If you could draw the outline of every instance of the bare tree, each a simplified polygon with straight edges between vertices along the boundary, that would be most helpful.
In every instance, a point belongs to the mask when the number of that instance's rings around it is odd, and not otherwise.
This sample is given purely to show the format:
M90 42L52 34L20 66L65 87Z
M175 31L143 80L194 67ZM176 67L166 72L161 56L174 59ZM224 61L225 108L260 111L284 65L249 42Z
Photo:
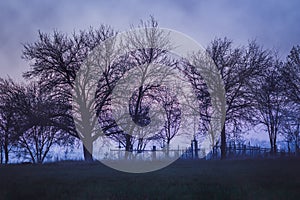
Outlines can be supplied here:
M139 87L136 94L132 105L134 105L131 109L131 116L133 120L138 123L140 120L149 122L150 118L146 115L149 111L149 104L151 100L151 92L155 93L156 89L161 86L161 82L153 82L159 77L155 77L156 74L151 71L151 67L154 65L163 65L171 67L177 63L170 59L167 53L171 50L171 42L170 42L167 34L163 31L159 29L158 22L152 17L147 21L141 21L137 27L132 26L131 29L138 28L140 31L135 31L127 35L125 44L129 53L130 51L129 58L131 61L133 67L138 68L141 76L136 80L139 84ZM150 136L148 132L148 137L153 137L153 135ZM149 130L149 132L154 131L156 130ZM131 137L129 134L127 137Z
M285 81L285 89L287 96L290 100L299 105L300 103L300 46L296 46L294 47L293 47L289 54L287 58L287 61L285 66L282 70L283 77Z
M95 30L91 28L87 31L80 31L79 33L75 33L71 36L66 35L56 31L51 35L39 32L39 38L37 42L24 45L23 58L32 62L31 63L32 69L24 74L24 78L38 78L40 84L43 89L51 90L55 94L60 96L70 102L72 101L72 90L74 87L74 81L76 77L76 74L85 60L86 60L89 53L104 40L116 34L110 27L102 25L100 28ZM85 132L89 130L84 128L84 132L80 133L76 131L69 131L71 135L81 139L79 134L83 135L87 137L93 133ZM85 160L92 160L92 155L88 149L83 144L84 156Z
M33 163L42 163L45 159L53 145L65 145L72 142L69 132L70 127L68 127L72 121L69 114L70 110L70 105L59 96L51 94L49 91L42 90L37 84L31 83L23 89L18 100L15 102L19 111L16 111L20 117L18 120L19 125L18 142L19 147L25 154L29 154L30 158Z
M16 144L17 140L17 135L19 131L19 125L18 121L19 119L17 114L18 110L16 106L16 102L19 98L19 92L23 91L22 90L22 87L16 83L11 79L2 79L1 77L0 82L0 120L1 154L1 158L2 156L2 149L3 147L5 163L7 164L9 161L9 153L12 147Z
M182 64L178 66L181 71L189 81L190 83L193 87L193 92L196 94L198 102L198 108L197 112L199 112L199 119L195 120L195 122L198 121L198 124L194 124L194 138L198 137L196 136L205 137L211 130L210 123L212 114L211 111L212 111L212 107L210 95L208 91L208 87L203 77L204 76L208 74L204 73L197 69L197 65L199 64L198 60L203 60L203 55L195 55L192 63L186 60L182 60ZM214 143L213 141L214 145L217 145Z
M281 134L285 137L286 141L288 144L288 151L291 152L291 148L293 148L295 153L297 154L299 153L300 145L300 119L298 113L293 110L293 106L289 106L289 104L284 111L283 113L284 115L284 119L282 123L282 129L280 130Z
M295 152L299 152L300 134L300 120L299 116L300 110L300 46L294 46L290 52L287 58L287 62L285 63L284 67L281 68L281 72L283 80L283 90L286 97L287 104L284 110L284 118L282 134L283 134L287 141L289 150L290 152L290 144L294 144L295 148Z
M153 135L149 135L150 132L155 132L155 130L151 130L145 131L146 126L153 120L149 114L150 104L154 102L153 93L158 94L157 88L161 87L161 83L154 80L158 79L157 74L153 72L153 65L166 65L172 67L177 63L169 58L167 54L171 47L171 45L165 32L159 29L157 21L152 17L147 21L141 21L140 25L137 27L132 26L132 29L138 28L137 31L128 32L128 33L123 39L122 47L125 53L122 57L124 60L118 64L104 65L103 70L103 81L99 81L104 85L99 87L104 89L103 92L98 92L101 102L107 101L104 103L98 103L98 110L100 114L100 122L106 135L117 141L124 146L126 151L130 151L132 148L134 143L137 143L137 148L141 150L145 148L145 145L149 142L149 138L154 139ZM113 118L112 111L116 112L116 106L122 107L124 102L118 102L117 105L112 105L112 92L115 88L115 85L121 78L126 77L126 72L132 69L137 70L136 74L131 76L138 85L138 89L134 91L130 99L129 106L130 119L136 124L130 127L128 121L121 121L123 114L119 113L120 119ZM124 88L119 88L120 91L127 89L125 84ZM144 127L144 131L137 127ZM103 60L114 60L106 58ZM134 138L133 135L139 136ZM115 49L114 52L119 51ZM122 98L120 101L124 101Z
M241 125L243 121L248 121L251 117L253 102L253 98L255 98L251 92L250 88L253 84L257 84L256 78L263 74L270 60L269 53L261 48L254 42L250 42L247 47L233 48L232 42L226 38L222 39L215 39L207 49L207 51L215 63L221 75L225 85L226 107L226 117L224 126L221 133L221 157L223 160L226 156L226 139L229 133L226 133L226 128L235 125Z
M164 121L165 121L163 128L160 132L159 135L165 140L167 145L169 145L172 139L177 135L178 135L178 131L180 127L181 119L181 110L179 102L176 96L169 91L168 88L160 87L162 88L158 88L158 95L155 95L155 97L162 105L163 109L165 113L165 117Z
M66 139L69 135L63 132L56 127L52 126L33 126L33 127L29 129L22 134L20 135L18 143L20 150L25 157L25 159L28 154L32 163L43 163L49 154L49 152L54 145L58 145L67 144L68 139Z
M277 149L276 142L277 144L277 138L281 128L284 119L283 112L286 106L286 96L284 95L284 91L281 83L282 77L280 71L281 66L282 68L282 63L276 59L272 62L271 62L268 68L264 73L264 75L257 79L257 84L252 86L254 88L253 93L255 97L255 101L256 105L255 106L257 110L255 117L257 121L265 126L269 135L270 144L271 148L271 153L276 153Z

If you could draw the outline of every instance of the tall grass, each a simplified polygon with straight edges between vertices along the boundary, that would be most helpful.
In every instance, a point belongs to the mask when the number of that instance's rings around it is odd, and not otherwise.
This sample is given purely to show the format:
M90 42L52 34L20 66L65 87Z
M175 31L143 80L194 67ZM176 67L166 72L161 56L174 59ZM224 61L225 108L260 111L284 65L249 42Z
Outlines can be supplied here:
M130 174L116 171L105 166L100 163L68 162L62 162L40 165L9 165L0 167L0 199L115 199L300 199L300 159L274 159L272 160L227 160L223 161L215 160L206 161L202 160L179 160L164 169L153 172L142 174Z

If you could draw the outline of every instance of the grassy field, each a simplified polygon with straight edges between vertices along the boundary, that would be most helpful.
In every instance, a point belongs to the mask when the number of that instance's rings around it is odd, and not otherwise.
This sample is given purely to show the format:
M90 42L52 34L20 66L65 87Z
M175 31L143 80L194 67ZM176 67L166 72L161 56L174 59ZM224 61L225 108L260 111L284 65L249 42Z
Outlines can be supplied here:
M68 199L183 199L300 199L300 159L289 159L277 160L232 160L220 161L216 160L208 161L201 160L193 161L179 160L168 167L158 171L144 174L131 174L119 172L109 168L99 163L65 162L40 165L9 165L0 167L0 199Z

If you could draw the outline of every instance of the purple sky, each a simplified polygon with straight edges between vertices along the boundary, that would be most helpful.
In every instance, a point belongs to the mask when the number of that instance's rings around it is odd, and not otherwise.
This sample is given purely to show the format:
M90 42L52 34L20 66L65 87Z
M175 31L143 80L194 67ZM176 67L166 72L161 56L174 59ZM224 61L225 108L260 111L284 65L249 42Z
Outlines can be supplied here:
M91 26L97 27L101 24L108 24L120 31L128 30L130 24L137 24L140 19L147 20L151 14L159 21L161 27L173 29L181 32L193 38L203 46L207 46L211 40L217 37L227 37L233 40L236 45L244 45L250 40L255 39L266 48L277 49L280 57L284 59L293 45L300 45L300 14L299 10L300 6L300 1L296 0L251 0L247 1L237 0L208 1L210 0L148 0L150 1L142 0L106 1L102 0L94 1L83 1L67 0L63 1L53 0L46 0L42 1L36 0L12 0L8 1L0 1L0 77L5 77L9 76L15 79L23 81L21 73L29 69L29 63L21 59L22 51L22 44L36 41L38 30L43 32L50 33L55 29L64 32L70 33L77 30L86 29ZM257 138L267 140L268 136L259 134L255 135L255 132L261 132L261 128L256 128L245 138Z
M300 6L300 1L294 0L282 1L284 0L275 0L228 1L230 0L216 1L200 0L174 1L170 0L164 1L157 0L147 1L140 0L114 1L74 1L68 0L64 1L52 0L40 1L36 0L18 1L13 0L9 1L0 1L0 76L5 77L8 75L16 79L21 80L21 73L29 69L29 63L24 62L21 58L22 50L22 43L33 42L37 39L37 31L40 30L44 32L51 33L53 29L68 33L74 30L85 29L90 26L97 27L100 23L108 24L121 31L128 29L130 24L137 24L140 19L146 19L152 14L160 23L161 27L170 28L184 33L190 36L204 46L216 37L222 37L226 36L234 40L236 45L246 44L248 40L255 39L266 48L278 49L280 57L285 58L288 52L293 45L300 44L300 14L299 10Z

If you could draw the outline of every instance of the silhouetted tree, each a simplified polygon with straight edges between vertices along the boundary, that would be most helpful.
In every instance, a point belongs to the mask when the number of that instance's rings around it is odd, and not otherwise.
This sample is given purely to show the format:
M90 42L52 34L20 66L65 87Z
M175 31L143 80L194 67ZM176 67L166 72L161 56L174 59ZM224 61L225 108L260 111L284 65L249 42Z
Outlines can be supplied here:
M71 37L56 31L51 35L39 32L39 39L34 43L24 45L23 57L27 60L31 61L31 70L30 70L23 74L25 78L38 78L41 88L49 90L70 102L72 101L72 90L74 87L74 81L76 77L76 74L86 59L89 53L104 40L116 34L110 27L101 25L100 28L95 30L91 28L87 31L81 31L78 33L73 33ZM81 132L73 131L69 131L70 134L80 139L87 137L91 137L92 133L87 130L89 129L82 129ZM88 149L83 144L84 157L87 161L92 160L92 155Z
M286 98L284 94L283 86L281 82L282 76L280 72L280 68L282 67L282 63L275 59L274 61L270 62L269 66L261 77L257 79L257 83L251 87L255 88L252 90L255 97L254 102L256 103L255 107L257 110L255 117L257 121L265 126L269 135L270 144L272 153L276 153L277 149L276 142L277 144L277 138L284 119L283 112L285 108L286 104Z
M157 89L158 93L155 97L158 101L158 102L162 104L163 110L165 114L164 124L163 128L160 132L159 135L165 140L167 145L169 145L171 141L178 133L179 127L180 129L181 117L181 110L179 102L176 96L170 92L167 88L162 87Z
M285 65L281 68L283 91L286 98L287 104L284 109L284 118L282 134L283 134L287 141L289 150L290 150L290 144L294 144L296 153L299 151L300 135L300 116L299 118L300 110L300 47L298 46L293 47L288 56Z
M169 58L167 54L171 47L171 45L166 33L158 28L158 22L152 17L147 21L141 21L138 31L130 32L125 36L122 47L125 53L122 57L124 60L118 64L104 65L103 70L103 77L100 78L100 88L97 94L100 101L97 105L100 118L100 123L106 135L109 136L124 146L126 151L130 151L134 143L137 141L137 149L142 150L150 139L158 138L153 136L158 133L149 134L156 131L154 130L145 131L146 126L153 120L149 114L150 105L154 98L150 96L152 92L158 94L156 89L160 87L160 83L154 81L159 78L152 70L150 66L157 65L166 65L171 67L175 65L176 62ZM129 104L129 108L131 119L135 124L133 127L126 127L124 132L124 127L131 124L124 120L112 118L112 110L117 111L116 106L123 105L121 101L116 105L111 105L111 94L118 80L130 69L134 69L138 71L136 75L131 74L131 75L138 85L138 89L132 94ZM107 57L103 60L114 60ZM118 51L118 49L114 49L114 53ZM143 131L138 127L144 127ZM118 116L123 116L121 112ZM136 27L132 26L132 30ZM112 57L115 55L107 55ZM133 137L133 132L136 137ZM128 88L122 88L125 90Z
M286 141L288 144L288 150L290 153L292 145L294 150L297 154L299 153L300 145L300 119L298 113L300 112L296 112L293 110L293 106L287 106L283 113L284 117L282 124L282 128L280 131L286 140Z
M15 103L17 104L18 112L21 118L18 121L19 125L18 144L19 148L26 154L29 154L30 158L33 163L42 163L45 159L50 150L53 145L65 145L72 142L69 132L72 119L69 114L70 110L70 105L59 96L56 95L39 87L36 83L31 83L23 89L19 99Z
M181 65L178 67L180 70L189 81L193 88L193 92L196 94L198 106L198 111L197 109L199 119L195 119L195 123L199 124L193 124L194 128L194 139L198 136L203 137L210 133L211 129L210 123L212 115L212 108L211 99L210 95L208 91L208 87L203 77L206 76L210 79L214 79L202 70L198 70L199 64L201 67L201 63L205 57L200 53L196 53L193 57L191 62L187 60L183 59ZM213 139L212 143L215 145L217 141ZM209 72L214 70L209 69L208 65L206 65ZM213 81L217 82L216 80Z
M12 147L16 144L18 136L17 135L19 131L19 123L18 110L16 106L16 102L19 98L19 94L22 90L22 87L16 83L11 79L4 79L0 78L0 131L1 149L1 151L3 147L5 163L7 164L9 161L9 153ZM1 158L2 156L2 150L1 152Z
M287 61L284 68L282 70L283 77L285 81L285 89L287 97L292 101L298 105L298 109L299 109L300 99L300 46L296 46L294 47L293 47L289 54L287 58Z
M226 136L226 128L235 125L242 125L242 121L247 121L251 119L253 102L254 97L250 89L252 85L257 84L257 78L263 74L270 60L269 53L261 48L256 42L250 42L247 47L232 48L232 42L226 38L222 39L215 39L207 49L207 51L215 63L221 75L225 85L226 107L226 117L224 126L221 133L221 157L223 160L226 156L226 139L228 132Z

